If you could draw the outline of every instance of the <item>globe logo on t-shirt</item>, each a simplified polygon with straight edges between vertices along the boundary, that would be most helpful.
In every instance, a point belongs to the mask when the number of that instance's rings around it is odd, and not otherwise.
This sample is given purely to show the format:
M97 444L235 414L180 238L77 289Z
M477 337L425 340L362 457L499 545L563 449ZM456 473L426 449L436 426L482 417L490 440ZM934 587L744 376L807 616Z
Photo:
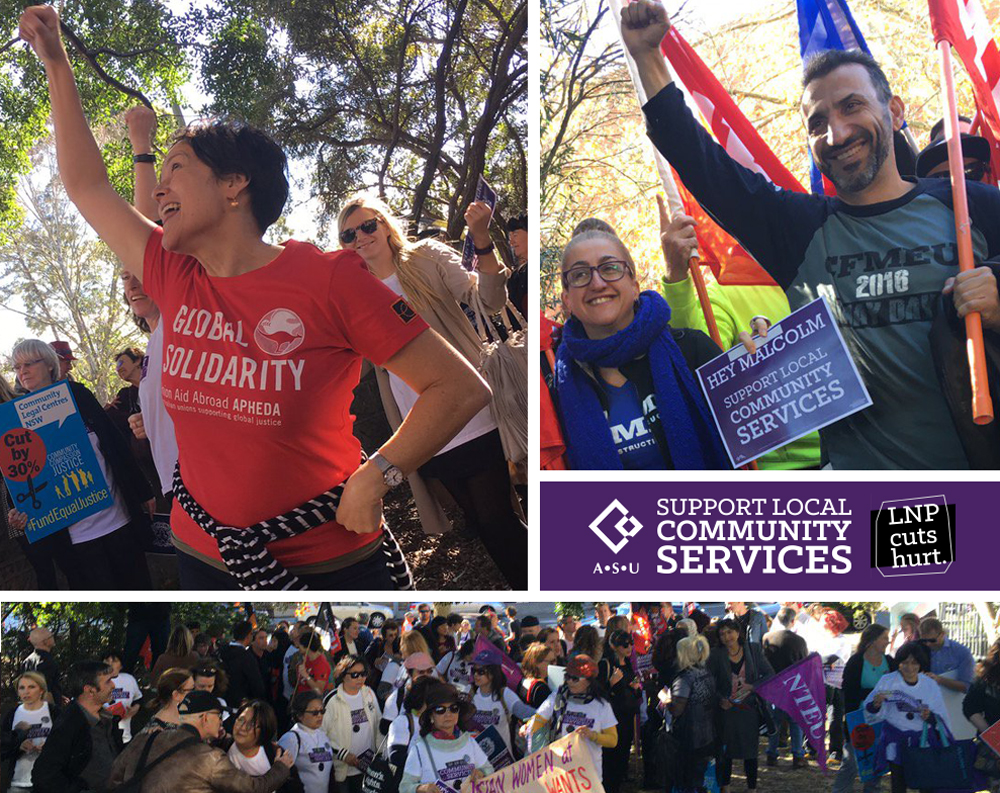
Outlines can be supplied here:
M264 315L258 323L254 332L254 339L262 351L273 356L286 355L298 348L304 340L305 331L303 320L294 312L285 308L277 308Z

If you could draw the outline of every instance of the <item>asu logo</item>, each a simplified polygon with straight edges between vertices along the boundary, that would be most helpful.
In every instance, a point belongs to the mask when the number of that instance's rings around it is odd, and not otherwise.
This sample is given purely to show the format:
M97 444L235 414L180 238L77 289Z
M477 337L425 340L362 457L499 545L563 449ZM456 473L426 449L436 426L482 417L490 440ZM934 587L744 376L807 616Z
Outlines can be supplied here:
M403 323L407 324L413 320L416 316L415 312L405 300L401 298L392 305L392 309Z
M258 323L254 332L254 340L262 351L273 356L281 356L289 354L296 349L303 343L305 334L304 324L298 315L289 309L277 308L264 315Z

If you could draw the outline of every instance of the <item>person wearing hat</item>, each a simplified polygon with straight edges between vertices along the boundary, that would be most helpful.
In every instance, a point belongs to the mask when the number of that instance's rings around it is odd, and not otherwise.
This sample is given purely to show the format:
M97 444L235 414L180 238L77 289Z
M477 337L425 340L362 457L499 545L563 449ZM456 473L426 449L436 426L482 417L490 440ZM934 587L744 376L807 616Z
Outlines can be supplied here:
M181 722L179 729L168 731L143 732L136 736L114 763L108 789L113 791L140 775L142 793L212 793L216 791L231 793L270 793L278 789L288 777L293 757L283 749L278 749L272 766L264 775L253 777L233 766L223 751L209 743L222 734L222 707L217 698L208 692L195 690L189 693L178 706ZM142 771L138 771L140 759L146 753L146 762Z
M405 682L393 691L384 703L382 732L386 731L393 720L404 711L404 702L406 694L416 681L424 677L438 677L438 673L432 658L427 652L416 652L408 656L402 664L406 674Z
M334 679L337 687L326 701L322 726L335 750L334 775L339 790L343 793L360 793L365 771L375 754L382 715L375 693L366 683L369 672L367 664L362 656L349 655L340 660L334 671Z
M72 380L70 374L72 370L74 363L78 359L73 355L71 346L68 341L57 340L49 343L51 347L56 353L59 359L59 380L63 379Z
M502 654L495 647L489 647L474 655L472 661L473 691L472 702L476 709L473 720L481 731L494 726L504 741L508 753L506 757L494 757L492 762L496 768L500 768L514 761L513 743L511 737L511 716L524 722L535 715L536 710L521 700L507 685L507 679L502 667Z
M573 732L578 732L584 737L596 771L603 778L602 750L614 748L618 743L617 721L606 693L598 681L598 667L596 662L588 656L581 654L568 660L565 671L564 682L540 707L529 727L534 736L547 727L549 743ZM534 739L528 744L531 751L540 748Z
M402 712L391 723L388 730L386 745L386 757L397 769L401 769L405 764L410 745L414 736L418 731L420 718L426 708L428 694L435 688L444 684L437 677L425 676L413 682L407 691L403 700Z
M943 131L943 125L932 128L931 142L918 154L916 161L916 176L920 178L948 178L950 174L948 161L947 144ZM985 138L970 134L968 129L964 129L960 136L966 179L972 181L986 182L990 171L991 152L989 143ZM960 129L969 125L960 123Z

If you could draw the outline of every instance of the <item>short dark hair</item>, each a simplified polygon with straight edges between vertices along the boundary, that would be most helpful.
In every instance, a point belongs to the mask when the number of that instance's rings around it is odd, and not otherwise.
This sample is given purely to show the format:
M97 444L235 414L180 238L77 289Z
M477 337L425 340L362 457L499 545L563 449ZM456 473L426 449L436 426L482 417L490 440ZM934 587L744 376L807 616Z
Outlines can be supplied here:
M514 216L509 219L507 224L508 232L512 232L516 230L521 230L528 231L528 217L525 213L520 215Z
M299 721L312 702L317 700L322 702L322 695L313 690L309 690L296 693L293 697L290 704L291 711L296 720Z
M406 711L417 711L425 705L427 696L429 690L435 687L443 684L441 680L432 676L424 676L411 683L408 688L404 696L403 705Z
M919 672L927 672L930 668L930 652L925 645L918 641L911 641L902 645L895 653L895 659L898 665L911 658L915 659L919 665Z
M92 660L82 660L72 665L66 674L66 694L71 698L79 697L83 692L85 686L98 687L97 678L102 675L110 675L112 669L104 661Z
M233 174L241 174L247 178L252 213L261 234L279 218L289 195L289 185L287 175L287 157L279 145L265 132L243 123L217 121L212 123L188 126L174 136L172 143L183 141L191 146L197 158L211 169L217 180Z
M726 629L731 630L737 633L738 637L738 641L741 645L745 644L744 636L739 624L734 619L728 618L724 618L717 623L716 628L717 635L721 630Z
M108 647L103 652L101 657L103 661L109 658L113 658L121 662L124 657L121 651L116 647Z
M234 623L232 632L235 641L240 642L244 640L252 631L252 624L246 620L241 620Z
M127 348L117 353L114 360L117 362L118 359L124 356L128 357L135 363L141 361L144 357L144 353L137 348L131 347L132 348Z
M455 613L453 612L446 617L448 626L460 626L464 619L461 614Z
M939 137L943 137L944 129L945 119L941 118L933 125L930 131L930 142L935 142ZM973 119L962 115L958 116L959 121L971 124Z
M259 730L258 737L258 746L267 748L271 746L278 731L276 714L272 706L266 701L259 699L250 699L243 702L239 707L234 715L234 723L244 711L251 711L251 723Z
M812 57L806 65L802 80L803 89L807 88L810 83L825 76L841 66L855 64L863 66L867 71L871 82L881 103L886 107L894 94L886 76L879 64L873 57L859 50L825 50Z
M360 664L363 668L365 676L364 681L367 685L367 680L370 674L370 668L364 657L360 655L348 655L342 657L333 670L333 676L337 686L341 683L343 679L352 667Z

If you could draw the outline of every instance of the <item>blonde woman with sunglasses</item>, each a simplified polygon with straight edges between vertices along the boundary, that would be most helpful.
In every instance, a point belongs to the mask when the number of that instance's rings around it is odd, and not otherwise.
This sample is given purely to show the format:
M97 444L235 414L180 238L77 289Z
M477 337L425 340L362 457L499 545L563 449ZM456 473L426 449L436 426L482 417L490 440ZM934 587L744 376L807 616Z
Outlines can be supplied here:
M474 272L464 269L459 253L436 240L409 241L388 206L377 198L358 194L347 201L338 218L339 239L343 247L359 254L373 275L411 304L421 318L474 366L479 366L482 343L461 305L480 301L487 315L502 310L507 300L506 283L511 273L496 257L489 233L490 211L486 204L474 201L464 213L479 261ZM465 512L467 528L474 527L495 562L514 589L527 588L527 530L512 506L510 477L497 426L488 407L481 410L433 458L418 469L421 477L439 480ZM409 413L415 395L402 379L377 367L380 394L391 426L398 427ZM418 477L409 477L426 531L441 531L443 517Z

